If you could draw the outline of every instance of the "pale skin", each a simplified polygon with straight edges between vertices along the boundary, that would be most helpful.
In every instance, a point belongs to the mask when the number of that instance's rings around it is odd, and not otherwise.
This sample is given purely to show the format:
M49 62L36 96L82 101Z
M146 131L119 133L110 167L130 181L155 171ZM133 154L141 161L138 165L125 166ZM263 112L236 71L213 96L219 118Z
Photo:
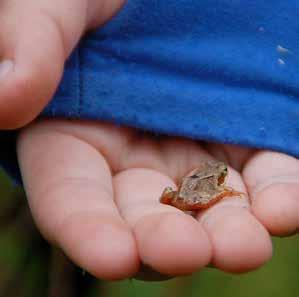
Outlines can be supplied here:
M299 160L285 154L268 151L261 151L220 144L205 144L180 138L155 139L149 136L140 136L135 130L98 122L70 121L58 120L31 122L50 99L60 79L64 61L85 30L101 25L120 9L123 1L51 0L2 0L0 6L1 21L0 112L0 129L6 129L27 126L21 131L17 146L20 165L31 211L37 225L46 239L63 250L75 263L100 279L120 279L134 276L142 262L163 274L174 276L192 273L210 263L220 270L238 273L256 269L269 260L272 254L270 235L287 236L296 233L299 226ZM164 188L170 186L174 188L178 180L203 160L215 158L229 164L228 186L247 194L247 199L226 198L210 208L201 212L194 218L171 206L161 204L158 200Z

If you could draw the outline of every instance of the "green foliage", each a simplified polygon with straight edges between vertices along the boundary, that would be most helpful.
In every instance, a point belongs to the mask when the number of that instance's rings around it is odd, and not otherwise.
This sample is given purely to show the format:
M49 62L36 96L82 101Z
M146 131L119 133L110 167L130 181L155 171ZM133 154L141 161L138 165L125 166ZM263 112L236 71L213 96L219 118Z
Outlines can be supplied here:
M241 275L234 275L222 272L212 268L206 268L190 277L179 278L161 283L156 282L152 283L148 283L134 280L132 281L126 281L106 283L106 288L105 292L110 292L104 296L117 297L135 296L176 297L186 296L191 297L253 297L281 297L290 296L295 297L299 296L298 270L299 262L298 252L299 244L299 237L292 237L283 239L273 238L274 246L274 254L272 260L259 270Z

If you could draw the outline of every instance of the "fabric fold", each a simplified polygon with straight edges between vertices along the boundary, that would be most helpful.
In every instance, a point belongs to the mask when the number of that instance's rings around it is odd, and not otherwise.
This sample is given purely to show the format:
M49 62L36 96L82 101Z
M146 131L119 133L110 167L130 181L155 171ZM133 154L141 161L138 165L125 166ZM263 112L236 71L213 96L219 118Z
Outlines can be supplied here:
M225 0L221 1L212 0L200 1L182 0L174 1L134 0L128 2L122 11L101 29L92 32L84 37L67 62L64 75L60 86L53 99L43 112L41 117L53 118L60 117L71 119L106 121L163 134L181 136L201 140L242 145L257 148L281 151L299 157L299 4L297 0L282 2L277 0L255 1L246 2ZM0 137L4 150L0 157L2 165L19 181L20 177L16 159L13 153L15 149L15 132L1 132Z

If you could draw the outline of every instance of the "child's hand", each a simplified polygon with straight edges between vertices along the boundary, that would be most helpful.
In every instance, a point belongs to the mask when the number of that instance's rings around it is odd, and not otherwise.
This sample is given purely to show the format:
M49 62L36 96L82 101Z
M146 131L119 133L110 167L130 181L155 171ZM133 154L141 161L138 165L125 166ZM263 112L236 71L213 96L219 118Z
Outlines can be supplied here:
M0 53L0 78L1 82L0 95L0 129L16 128L24 125L37 116L51 98L60 80L65 60L82 35L87 29L99 26L119 10L125 0L16 0L1 0L0 9L1 28L0 33L1 46Z
M283 236L295 233L299 225L299 208L298 191L299 169L298 160L283 154L267 151L257 151L218 144L201 144L193 141L175 138L155 139L132 130L102 123L61 121L46 121L29 126L21 133L18 143L19 160L32 213L41 231L48 240L61 247L70 258L80 266L99 278L108 279L124 278L134 275L138 270L141 261L161 273L174 276L194 272L210 262L219 269L234 272L242 272L257 268L270 258L272 253L271 241L268 232L274 235ZM230 164L228 184L238 191L247 192L252 202L251 210L247 198L231 198L223 200L208 210L201 213L196 220L171 206L160 204L158 200L165 186L174 186L178 180L202 161L208 158L222 159Z

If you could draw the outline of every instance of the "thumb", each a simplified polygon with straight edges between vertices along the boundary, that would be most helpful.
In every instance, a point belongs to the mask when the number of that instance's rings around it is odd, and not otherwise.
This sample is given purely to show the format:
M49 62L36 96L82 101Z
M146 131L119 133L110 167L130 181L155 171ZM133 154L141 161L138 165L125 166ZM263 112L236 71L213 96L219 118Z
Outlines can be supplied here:
M64 63L82 35L88 27L97 26L109 19L121 6L124 0L92 0L26 0L3 0L0 5L0 17L1 21L0 40L0 129L13 129L21 127L33 120L41 111L52 97L61 79Z

